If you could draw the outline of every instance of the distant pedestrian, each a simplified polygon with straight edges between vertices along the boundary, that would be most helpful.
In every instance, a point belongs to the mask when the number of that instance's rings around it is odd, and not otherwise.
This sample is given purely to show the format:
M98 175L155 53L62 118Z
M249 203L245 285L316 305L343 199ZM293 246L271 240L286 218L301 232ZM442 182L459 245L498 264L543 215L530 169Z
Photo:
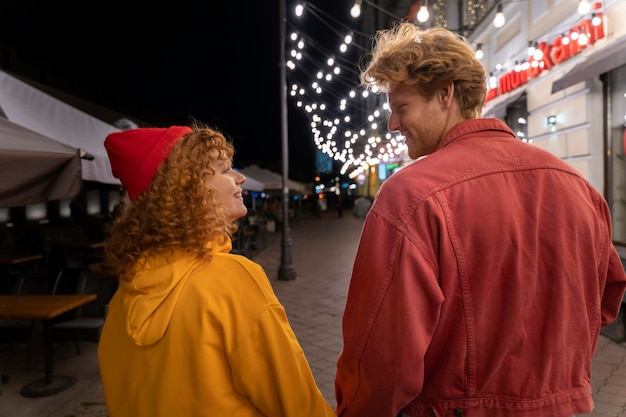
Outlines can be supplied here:
M320 211L319 203L318 201L319 199L317 194L313 193L310 197L309 201L310 200L312 215L317 218L321 218Z
M338 194L337 197L337 209L338 217L341 218L343 217L343 205L342 198L341 194Z
M371 199L367 197L362 196L357 198L354 202L353 213L354 216L361 219L365 218L370 209L372 204Z
M110 302L98 349L99 366L107 409L109 417L291 416L329 417L335 413L319 390L301 347L263 269L244 256L231 254L231 236L236 230L235 222L247 214L242 195L243 175L232 169L233 145L217 130L197 125L192 128L181 126L165 128L141 128L109 134L105 143L113 174L122 181L131 202L114 222L106 244L107 261L120 278L120 287Z
M425 417L563 417L592 412L591 365L601 328L616 320L626 285L626 275L612 241L612 222L607 203L601 194L572 167L544 149L519 141L500 119L480 118L486 95L485 69L466 40L442 27L422 31L408 21L378 33L372 55L361 76L362 83L386 92L390 111L388 127L404 136L408 154L415 161L396 172L383 183L365 220L353 269L343 319L343 349L338 360L336 380L337 414L343 417Z

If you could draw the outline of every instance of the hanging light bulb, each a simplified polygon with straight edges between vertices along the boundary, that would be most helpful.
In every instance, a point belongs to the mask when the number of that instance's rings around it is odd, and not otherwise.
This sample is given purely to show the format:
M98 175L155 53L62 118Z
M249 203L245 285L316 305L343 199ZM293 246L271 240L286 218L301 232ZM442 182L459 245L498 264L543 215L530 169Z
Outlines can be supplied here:
M489 88L496 88L497 86L497 80L493 73L490 73L490 75L488 81Z
M540 61L543 59L544 55L544 54L541 48L540 49L537 42L535 42L534 47L533 59L536 61Z
M583 15L586 14L590 11L591 7L588 1L589 0L579 0L578 10L579 14Z
M295 13L297 17L301 17L303 15L304 9L304 5L302 4L297 4L295 8Z
M583 28L581 27L579 30L578 43L580 46L584 46L587 45L588 41L588 37Z
M531 56L533 55L535 51L535 47L532 41L529 41L528 43L528 47L527 52L529 56Z
M477 46L475 53L475 57L479 60L481 60L484 56L484 54L482 50L482 45L480 42Z
M361 8L362 0L355 0L355 2L350 11L350 13L353 18L357 18L360 16L361 12Z
M570 41L569 34L569 32L567 35L563 33L562 36L562 41L561 39L562 45L568 45Z
M602 18L595 13L592 13L592 25L595 26L600 26L600 25L602 22Z
M429 13L426 0L422 0L420 8L417 14L417 18L418 22L422 23L426 22L429 18Z
M503 13L503 9L502 4L498 4L496 14L493 21L493 25L497 28L502 28L500 27L504 26L506 20L505 17Z

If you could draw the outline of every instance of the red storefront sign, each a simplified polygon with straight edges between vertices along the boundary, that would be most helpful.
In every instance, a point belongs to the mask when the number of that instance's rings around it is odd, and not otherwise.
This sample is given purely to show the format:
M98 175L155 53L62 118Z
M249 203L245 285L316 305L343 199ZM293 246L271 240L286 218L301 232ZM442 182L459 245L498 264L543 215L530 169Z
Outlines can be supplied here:
M604 24L594 26L590 19L585 19L570 29L571 32L579 33L581 28L588 37L588 41L586 45L581 45L576 41L571 41L567 44L563 44L563 37L559 36L550 44L542 41L538 43L538 47L543 53L543 57L538 61L539 65L534 66L530 65L527 69L518 71L513 70L501 76L498 83L498 87L489 89L485 103L501 95L520 87L543 72L579 53L589 45L593 45L596 41L605 37ZM534 59L531 55L527 61L531 65ZM602 20L602 13L597 13L598 17Z

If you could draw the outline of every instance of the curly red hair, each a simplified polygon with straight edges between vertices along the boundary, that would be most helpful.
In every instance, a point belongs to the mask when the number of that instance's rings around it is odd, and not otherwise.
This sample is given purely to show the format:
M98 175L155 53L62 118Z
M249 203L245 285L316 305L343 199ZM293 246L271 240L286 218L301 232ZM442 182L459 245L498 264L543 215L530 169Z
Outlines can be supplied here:
M231 221L222 206L215 198L214 192L206 186L205 179L215 173L210 167L211 162L219 159L231 163L234 156L234 148L231 142L218 130L195 124L191 132L186 134L176 143L168 157L161 165L147 190L137 197L114 222L105 245L107 261L118 276L131 279L134 271L140 268L147 254L164 253L175 250L183 250L195 256L209 260L212 255L212 248L206 243L213 242L224 243L237 229L237 225Z

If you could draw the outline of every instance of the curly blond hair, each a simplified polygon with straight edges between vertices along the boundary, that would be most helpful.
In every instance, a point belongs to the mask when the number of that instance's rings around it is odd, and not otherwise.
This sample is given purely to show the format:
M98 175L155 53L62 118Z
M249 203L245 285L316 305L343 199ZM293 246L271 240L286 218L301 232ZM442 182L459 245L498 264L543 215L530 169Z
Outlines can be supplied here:
M460 105L462 115L466 118L480 117L487 92L485 68L475 56L474 52L464 38L444 28L433 28L421 30L409 22L398 22L392 28L377 32L369 62L361 68L360 80L363 85L370 87L376 86L381 92L388 92L396 87L403 85L415 86L417 92L427 99L432 99L439 88L453 82L455 87L454 94Z
M131 279L133 272L140 268L147 254L156 254L169 252L173 250L183 250L191 254L209 260L212 255L211 248L206 243L216 241L222 244L237 230L237 225L230 220L228 214L216 199L214 191L207 188L204 180L215 173L210 167L211 162L217 159L232 162L234 155L234 148L230 141L219 131L194 122L193 130L185 135L175 144L167 158L161 165L148 188L134 200L114 222L105 245L107 261L118 276Z

